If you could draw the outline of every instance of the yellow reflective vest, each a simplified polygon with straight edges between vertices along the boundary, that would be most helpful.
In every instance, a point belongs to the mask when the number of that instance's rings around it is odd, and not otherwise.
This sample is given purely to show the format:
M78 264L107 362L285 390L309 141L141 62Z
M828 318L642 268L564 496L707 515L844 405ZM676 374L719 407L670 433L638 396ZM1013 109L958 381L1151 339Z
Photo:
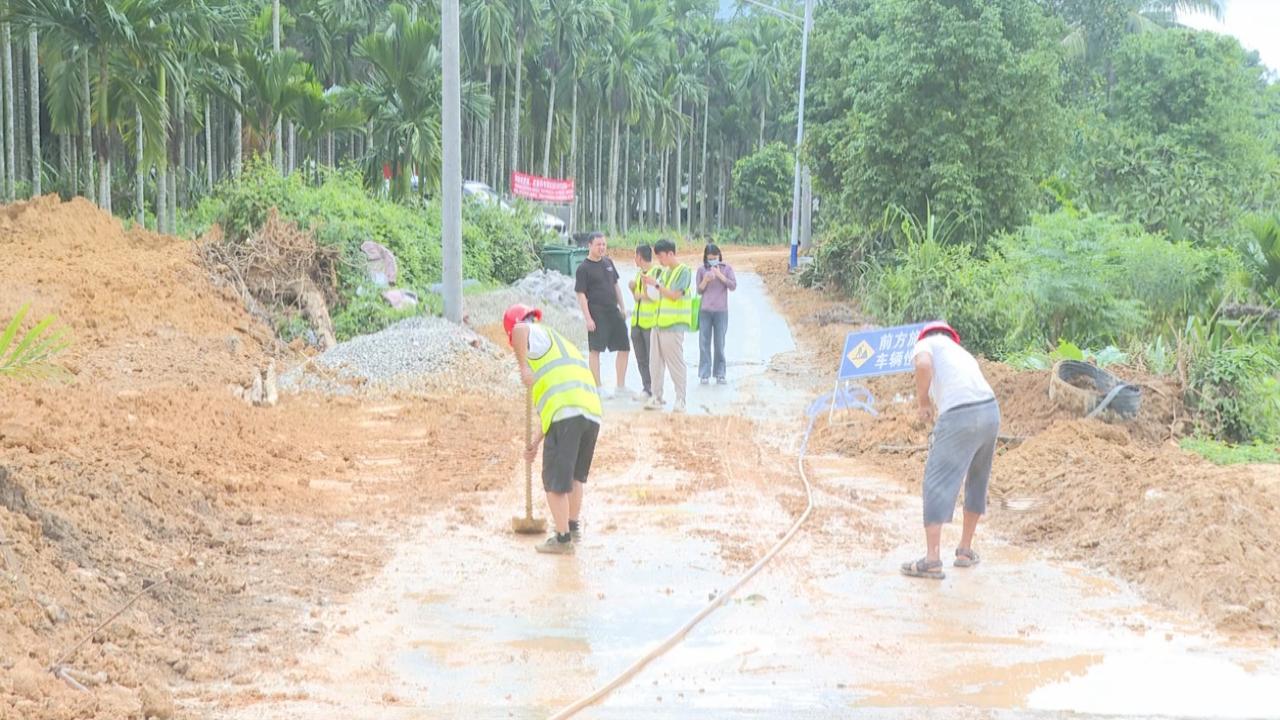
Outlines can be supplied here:
M589 366L577 348L549 327L539 326L551 337L551 347L541 358L527 358L535 379L532 389L532 401L541 420L543 435L547 433L557 412L565 408L576 407L585 413L599 417L603 415L601 403L593 376Z
M663 296L659 301L656 327L661 329L682 325L692 327L693 296L694 292L692 272L687 266L680 264L664 272L661 278L662 287L669 289L684 273L689 274L689 284L680 299L673 300Z
M632 326L645 330L655 327L660 299L645 299L642 295L636 302L632 318ZM655 264L643 274L656 278L660 277L663 271L660 265ZM639 274L636 278L637 290L641 292L648 291L648 286L644 286Z

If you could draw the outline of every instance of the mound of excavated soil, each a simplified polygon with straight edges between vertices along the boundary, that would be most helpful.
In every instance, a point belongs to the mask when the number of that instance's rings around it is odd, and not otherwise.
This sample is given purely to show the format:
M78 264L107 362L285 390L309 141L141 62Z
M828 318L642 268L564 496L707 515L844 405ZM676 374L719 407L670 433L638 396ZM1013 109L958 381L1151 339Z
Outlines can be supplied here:
M80 197L65 203L53 194L28 202L20 202L0 210L0 320L7 322L23 304L31 303L28 318L31 324L51 312L59 315L55 327L69 327L71 344L65 361L82 382L111 382L120 387L145 387L158 382L220 385L242 380L247 361L261 357L258 342L270 333L251 320L234 293L214 286L197 260L195 248L188 242L138 229L126 232L122 224Z
M290 396L274 408L248 407L225 389L259 364L269 332L250 318L237 295L212 285L191 244L140 230L130 231L83 199L62 203L52 196L0 209L0 327L28 301L32 306L27 327L53 312L73 343L63 358L77 375L70 384L0 383L0 525L8 541L0 554L0 718L142 717L145 707L208 702L213 681L241 689L263 669L281 669L328 632L322 609L374 572L410 514L474 490L509 482L524 421L517 405L455 393L375 406L344 398ZM148 593L66 662L91 693L81 693L46 671L50 664L136 593L166 577L168 582Z
M1227 631L1263 631L1280 636L1280 485L1266 475L1275 469L1250 466L1219 468L1168 445L1152 448L1134 441L1124 428L1095 421L1062 421L998 458L994 469L999 483L1010 494L1040 501L1029 513L1000 513L997 523L1017 530L1028 543L1050 545L1066 557L1106 568L1151 590L1158 598L1184 610L1203 612Z

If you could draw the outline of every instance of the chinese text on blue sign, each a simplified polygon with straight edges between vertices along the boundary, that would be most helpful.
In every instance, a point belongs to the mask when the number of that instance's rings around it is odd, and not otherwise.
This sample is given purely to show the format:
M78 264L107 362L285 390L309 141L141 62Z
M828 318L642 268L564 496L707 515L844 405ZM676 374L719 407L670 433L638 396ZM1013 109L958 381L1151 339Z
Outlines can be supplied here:
M846 337L837 381L865 378L913 371L911 352L924 323L911 325L862 331L851 333Z

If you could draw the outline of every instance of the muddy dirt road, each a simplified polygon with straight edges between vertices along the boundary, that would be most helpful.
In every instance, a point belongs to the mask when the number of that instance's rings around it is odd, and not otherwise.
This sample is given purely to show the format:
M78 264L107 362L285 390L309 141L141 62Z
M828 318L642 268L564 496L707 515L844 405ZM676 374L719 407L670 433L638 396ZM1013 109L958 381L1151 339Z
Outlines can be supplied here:
M784 319L773 310L758 276L743 271L731 314L729 387L696 384L696 338L686 343L690 416L643 413L631 399L611 399L584 512L585 538L574 558L536 555L530 538L510 535L508 520L522 509L523 468L513 467L507 489L473 493L418 518L383 570L347 601L299 609L298 630L323 637L295 668L257 676L252 686L266 702L230 703L214 694L187 709L194 715L245 718L544 718L607 681L684 622L771 546L805 506L795 462L805 405L828 384L826 367L797 351ZM984 563L971 571L951 569L942 583L902 578L896 566L920 553L919 502L898 479L879 476L853 459L810 457L808 466L816 507L808 525L771 565L671 651L581 718L1028 717L1128 716L1258 718L1280 716L1280 654L1272 648L1229 645L1195 618L1152 607L1122 583L1076 565L1049 561L988 532L979 534ZM948 527L943 543L954 542L959 528Z

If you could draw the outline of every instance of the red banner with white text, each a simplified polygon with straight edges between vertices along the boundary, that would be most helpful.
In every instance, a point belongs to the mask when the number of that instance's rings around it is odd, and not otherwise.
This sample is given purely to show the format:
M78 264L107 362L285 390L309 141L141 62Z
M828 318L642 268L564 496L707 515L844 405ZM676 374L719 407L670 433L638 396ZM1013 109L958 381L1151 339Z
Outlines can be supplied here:
M535 201L553 203L574 203L574 179L560 180L525 174L513 171L511 177L511 186L513 195Z

